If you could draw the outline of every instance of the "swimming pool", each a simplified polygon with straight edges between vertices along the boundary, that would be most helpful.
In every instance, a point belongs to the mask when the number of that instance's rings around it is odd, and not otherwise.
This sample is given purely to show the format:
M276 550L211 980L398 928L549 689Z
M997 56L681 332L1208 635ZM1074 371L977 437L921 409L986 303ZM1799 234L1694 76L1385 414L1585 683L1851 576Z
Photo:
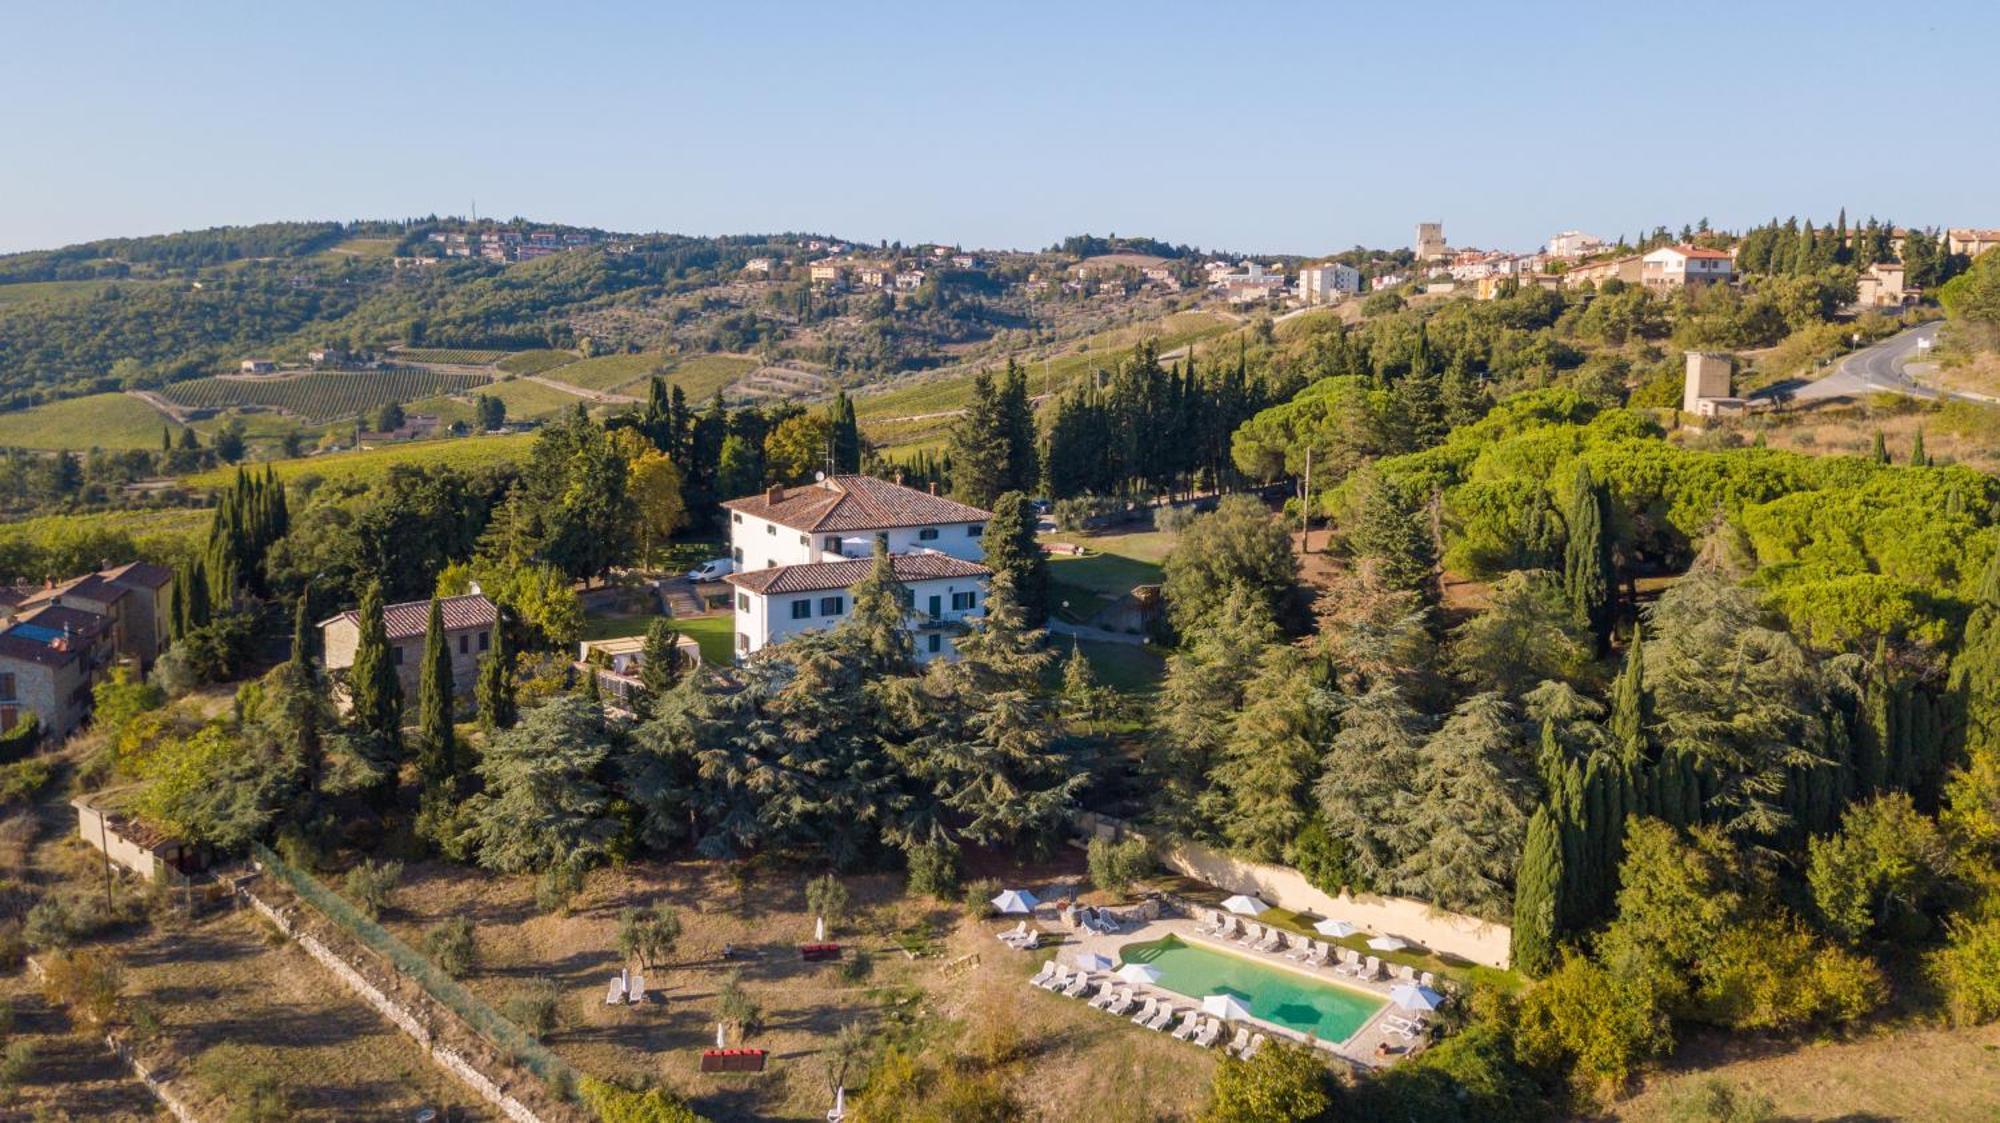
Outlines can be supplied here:
M1159 940L1129 944L1120 949L1120 963L1144 963L1160 971L1157 985L1198 1001L1209 994L1228 993L1246 1004L1256 1018L1330 1042L1341 1042L1354 1035L1386 1002L1374 995L1216 949L1188 943L1171 935Z

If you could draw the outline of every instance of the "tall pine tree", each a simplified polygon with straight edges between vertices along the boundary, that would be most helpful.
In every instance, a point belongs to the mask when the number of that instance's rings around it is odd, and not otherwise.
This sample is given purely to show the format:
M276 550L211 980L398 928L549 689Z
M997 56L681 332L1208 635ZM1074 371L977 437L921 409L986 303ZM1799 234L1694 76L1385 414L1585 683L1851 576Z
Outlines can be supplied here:
M1615 587L1610 548L1605 525L1605 501L1587 466L1579 464L1574 478L1571 497L1565 520L1567 532L1564 559L1564 587L1575 618L1595 635L1600 655L1607 650L1612 620L1612 595Z
M352 719L359 730L375 738L383 749L385 759L393 759L400 753L403 698L392 649L387 639L381 583L371 580L363 590L357 610L359 637L350 672L349 689L352 702Z
M1036 517L1021 491L1008 491L998 498L993 507L994 518L986 525L983 537L986 564L998 575L1007 574L1026 627L1041 628L1049 615L1049 584L1048 561L1035 535Z

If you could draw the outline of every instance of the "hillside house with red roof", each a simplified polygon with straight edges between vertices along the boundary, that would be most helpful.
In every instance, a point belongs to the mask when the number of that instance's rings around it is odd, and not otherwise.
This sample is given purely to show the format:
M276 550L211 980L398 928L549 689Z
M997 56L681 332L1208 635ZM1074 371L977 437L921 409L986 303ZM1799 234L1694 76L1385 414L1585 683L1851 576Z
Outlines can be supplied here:
M1677 288L1693 285L1730 281L1733 277L1733 255L1728 252L1682 244L1662 247L1645 254L1642 259L1641 280L1649 288Z
M983 610L990 571L984 564L983 533L992 513L926 492L864 475L835 475L801 487L774 487L759 495L725 501L730 516L731 554L737 570L725 579L735 588L736 653L740 658L801 632L835 627L852 611L852 587L868 575L878 543L891 556L895 574L912 593L909 622L919 659L955 656L954 640Z

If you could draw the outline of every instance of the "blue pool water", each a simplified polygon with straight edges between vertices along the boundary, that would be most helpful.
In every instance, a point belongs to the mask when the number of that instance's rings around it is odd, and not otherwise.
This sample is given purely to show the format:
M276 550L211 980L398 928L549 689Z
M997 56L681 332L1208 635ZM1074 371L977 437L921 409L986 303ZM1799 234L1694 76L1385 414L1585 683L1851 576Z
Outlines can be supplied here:
M1197 1001L1210 994L1228 993L1244 1003L1254 1017L1331 1042L1343 1042L1361 1028L1386 1002L1375 995L1217 949L1187 943L1172 935L1159 940L1125 945L1120 951L1121 963L1146 963L1161 972L1157 985Z

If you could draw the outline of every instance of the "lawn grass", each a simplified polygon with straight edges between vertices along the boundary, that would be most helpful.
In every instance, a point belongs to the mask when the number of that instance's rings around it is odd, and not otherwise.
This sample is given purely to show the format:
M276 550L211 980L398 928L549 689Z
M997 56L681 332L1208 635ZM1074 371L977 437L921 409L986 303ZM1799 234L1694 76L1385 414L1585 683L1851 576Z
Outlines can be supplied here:
M534 434L511 434L416 441L359 451L345 452L271 462L276 474L288 483L308 474L328 481L353 479L370 480L382 477L394 464L446 465L466 470L521 460L527 455L534 439ZM190 488L224 487L234 479L235 469L231 466L193 475L185 481Z
M0 414L0 445L34 449L86 450L91 448L118 449L159 449L163 429L171 430L177 438L181 427L139 398L121 393L106 393L49 402L23 411Z
M1164 677L1166 662L1162 653L1154 646L1082 639L1078 644L1098 681L1127 695L1142 698L1149 697L1156 693ZM1059 636L1054 642L1062 643Z
M733 664L735 652L734 614L730 611L718 614L696 617L675 617L672 622L676 630L696 640L700 647L704 661L723 668Z

